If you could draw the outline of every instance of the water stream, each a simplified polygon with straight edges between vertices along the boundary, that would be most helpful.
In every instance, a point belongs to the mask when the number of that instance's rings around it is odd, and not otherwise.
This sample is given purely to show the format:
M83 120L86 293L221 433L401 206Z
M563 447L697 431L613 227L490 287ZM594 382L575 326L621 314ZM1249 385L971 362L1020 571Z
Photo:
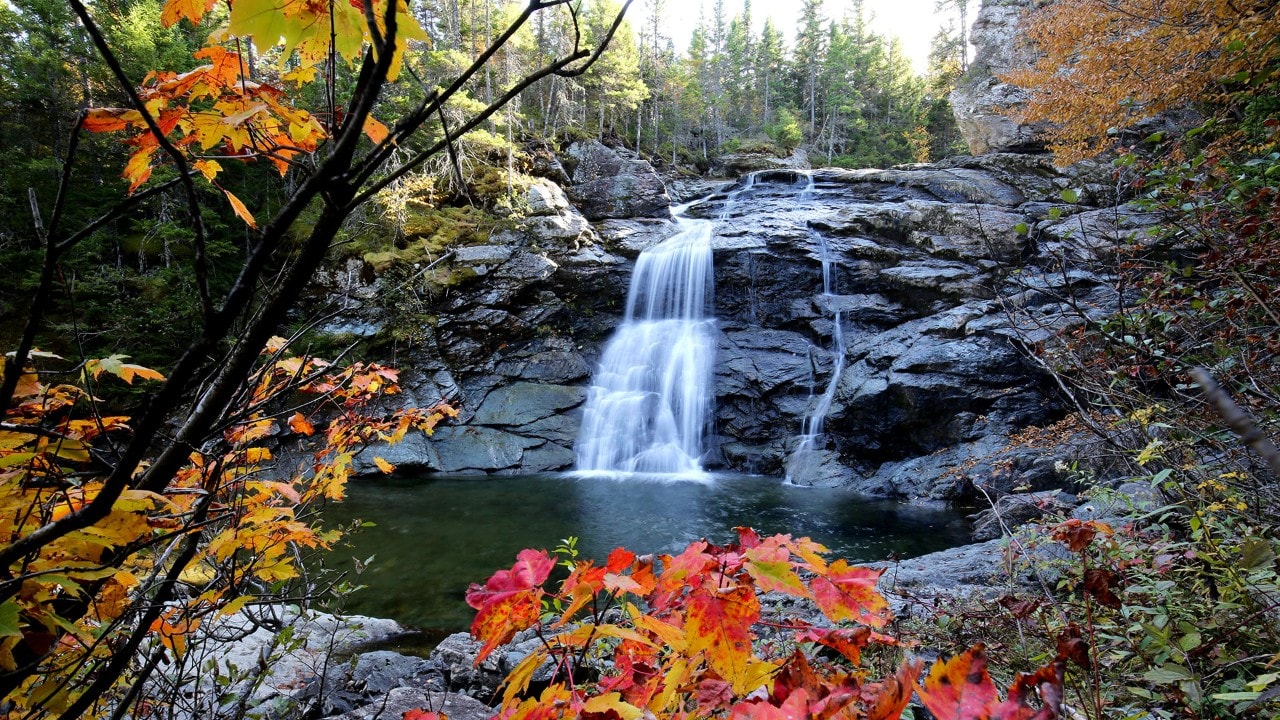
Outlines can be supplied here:
M820 396L815 397L816 383L811 383L809 408L802 422L801 434L786 464L786 481L791 484L798 480L812 477L817 470L815 452L822 448L825 420L831 409L846 360L847 348L844 336L842 312L834 294L835 274L837 267L826 239L820 232L810 229L810 236L819 246L823 289L818 304L831 314L831 345L832 367L827 386ZM805 201L812 198L814 185L812 176L808 176L806 187L799 199Z
M675 475L690 479L707 479L702 464L707 451L705 441L712 418L715 351L714 285L712 251L713 221L681 217L690 204L675 209L679 233L640 254L631 280L624 319L603 350L599 366L589 390L576 451L576 471L596 475L639 474ZM720 218L725 217L738 197L755 184L752 174L727 199Z

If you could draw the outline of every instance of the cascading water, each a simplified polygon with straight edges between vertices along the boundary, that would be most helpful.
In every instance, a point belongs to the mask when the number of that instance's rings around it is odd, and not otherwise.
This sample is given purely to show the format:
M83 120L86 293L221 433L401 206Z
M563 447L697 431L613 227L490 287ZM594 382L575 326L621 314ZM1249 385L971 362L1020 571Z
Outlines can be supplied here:
M606 346L589 392L576 451L576 470L591 474L646 473L703 478L704 440L712 418L715 320L711 312L714 288L712 250L713 221L680 217L691 204L675 209L679 233L640 254L633 274L623 322ZM722 219L738 196L753 185L755 176L748 176L742 187L730 194L721 215Z
M834 287L835 264L825 237L811 228L810 235L818 244L820 256L823 286L821 304L830 309L832 316L832 368L827 386L822 395L815 398L816 383L810 385L809 410L802 422L801 434L786 464L786 482L791 483L812 476L814 472L814 455L823 437L825 419L830 411L845 364L847 348L842 327L842 314L839 303L835 302ZM800 196L802 202L812 198L814 190L813 177L809 176L805 187Z

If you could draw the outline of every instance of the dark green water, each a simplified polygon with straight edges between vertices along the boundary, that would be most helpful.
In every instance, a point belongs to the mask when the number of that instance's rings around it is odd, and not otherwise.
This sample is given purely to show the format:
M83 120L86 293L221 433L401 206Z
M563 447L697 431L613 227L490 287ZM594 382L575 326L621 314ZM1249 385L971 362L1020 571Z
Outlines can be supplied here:
M344 608L349 612L392 618L433 634L466 629L473 614L462 599L468 583L484 581L495 570L511 566L518 551L529 546L552 550L565 537L576 536L581 556L602 559L615 547L624 546L638 553L674 553L701 537L721 544L735 539L734 526L754 526L762 535L780 533L810 537L832 549L833 556L861 562L916 556L961 544L968 539L966 524L955 511L874 501L840 490L788 487L775 478L717 475L709 482L583 478L559 474L500 478L486 477L375 480L352 483L347 501L325 512L327 520L339 525L357 518L377 524L348 537L349 545L334 553L333 561L375 559L354 581L367 586L350 597Z

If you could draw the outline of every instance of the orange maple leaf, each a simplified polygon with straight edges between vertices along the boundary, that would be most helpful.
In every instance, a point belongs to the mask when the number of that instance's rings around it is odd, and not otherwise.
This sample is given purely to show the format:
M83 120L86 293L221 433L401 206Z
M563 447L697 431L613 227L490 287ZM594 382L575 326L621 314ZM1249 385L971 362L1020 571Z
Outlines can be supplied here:
M923 684L916 683L916 690L928 710L940 720L987 720L991 715L991 710L999 701L998 692L988 673L984 645L978 644L963 653L943 661L937 661L931 668Z
M876 627L882 627L888 622L888 604L884 597L875 589L877 581L883 570L879 570L849 565L844 559L831 563L827 575L814 578L810 583L810 589L818 606L826 616L834 622L849 620Z

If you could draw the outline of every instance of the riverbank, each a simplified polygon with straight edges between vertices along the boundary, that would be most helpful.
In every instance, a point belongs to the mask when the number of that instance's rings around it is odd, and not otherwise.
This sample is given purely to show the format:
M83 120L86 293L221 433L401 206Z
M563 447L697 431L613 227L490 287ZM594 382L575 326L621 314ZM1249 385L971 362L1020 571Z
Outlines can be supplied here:
M522 634L477 665L480 644L465 633L450 634L424 657L386 649L413 637L413 631L391 620L357 616L341 617L289 607L250 608L203 630L210 637L235 637L228 641L192 643L203 654L179 664L193 672L172 674L165 680L187 685L193 703L189 717L203 717L233 701L263 719L302 715L330 720L367 720L399 717L407 710L421 708L445 713L452 720L481 720L490 716L501 680L542 640ZM988 603L1004 595L1045 593L1063 553L1032 541L1046 533L1035 525L1018 526L1015 514L1004 519L1002 537L895 562L869 564L884 569L878 587L900 620L928 620L940 605L957 602ZM1149 509L1157 499L1146 485L1129 483L1079 503L1074 497L1056 498L1060 504L1072 503L1064 517L1119 523L1136 510ZM915 653L931 654L926 646Z

